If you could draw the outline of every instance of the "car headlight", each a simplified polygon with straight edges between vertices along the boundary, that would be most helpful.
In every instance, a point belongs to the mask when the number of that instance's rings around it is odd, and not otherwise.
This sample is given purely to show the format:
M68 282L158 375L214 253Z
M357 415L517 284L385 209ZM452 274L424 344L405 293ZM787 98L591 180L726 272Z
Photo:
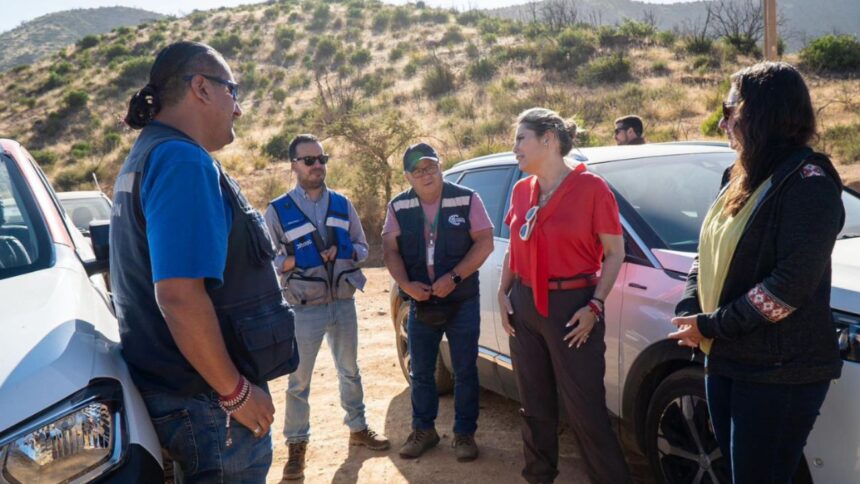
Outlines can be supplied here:
M115 380L96 380L89 386L28 420L3 433L0 440L0 483L61 482L86 482L102 475L120 462L127 446L122 401L122 389Z
M836 328L840 353L843 359L847 361L860 362L860 316L839 311L833 311L834 321Z

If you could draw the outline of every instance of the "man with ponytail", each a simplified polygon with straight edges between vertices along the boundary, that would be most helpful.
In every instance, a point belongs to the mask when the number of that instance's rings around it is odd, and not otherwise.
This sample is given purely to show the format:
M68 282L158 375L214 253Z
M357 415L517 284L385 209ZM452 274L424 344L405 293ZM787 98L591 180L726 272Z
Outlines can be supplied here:
M274 410L266 381L293 371L298 365L292 311L281 295L273 262L274 250L260 214L250 206L236 183L210 154L234 141L233 122L243 113L238 103L238 85L221 54L205 44L184 41L169 45L156 56L147 85L132 96L125 123L141 132L116 179L110 238L111 277L124 357L146 405L165 453L175 461L187 481L264 482L272 459L270 431Z

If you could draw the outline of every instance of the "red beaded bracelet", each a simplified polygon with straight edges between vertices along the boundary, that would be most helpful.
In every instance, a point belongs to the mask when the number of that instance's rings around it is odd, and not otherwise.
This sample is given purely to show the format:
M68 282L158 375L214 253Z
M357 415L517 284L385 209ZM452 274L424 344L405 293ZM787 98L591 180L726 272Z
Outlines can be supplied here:
M245 380L244 376L240 375L240 378L233 392L227 395L219 395L219 401L224 402L235 400L243 390Z
M603 316L603 312L593 301L589 301L588 306L590 310L595 316L599 318Z

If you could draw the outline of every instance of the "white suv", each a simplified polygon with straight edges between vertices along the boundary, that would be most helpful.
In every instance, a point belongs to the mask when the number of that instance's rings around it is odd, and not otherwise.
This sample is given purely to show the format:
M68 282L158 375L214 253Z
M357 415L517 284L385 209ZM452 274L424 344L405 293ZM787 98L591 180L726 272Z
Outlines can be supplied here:
M160 447L144 405L120 355L118 325L100 273L107 269L107 222L95 223L90 227L94 251L63 210L44 175L24 148L11 140L0 140L0 410L0 483L59 482L164 482Z
M675 329L669 322L683 291L685 280L697 250L700 225L719 188L721 176L737 155L723 143L693 142L581 149L573 156L608 181L618 201L625 238L626 260L606 304L606 387L608 408L633 434L638 445L648 457L659 482L688 483L731 481L711 430L704 389L701 353L682 348L665 336ZM844 363L842 378L833 384L805 449L805 461L798 473L799 482L841 483L860 482L860 426L856 422L856 412L860 405L860 197L848 189L843 196L847 220L833 253L833 292L834 331L838 332ZM482 386L511 398L518 399L508 339L500 324L496 296L501 266L508 244L509 231L502 221L507 210L513 184L523 176L511 152L465 161L445 172L444 178L478 191L495 225L495 251L480 270L481 326L478 367ZM406 303L392 290L392 312L398 352L403 373L409 379L409 358L406 340ZM452 390L451 363L447 342L443 341L437 368L437 383L440 393Z

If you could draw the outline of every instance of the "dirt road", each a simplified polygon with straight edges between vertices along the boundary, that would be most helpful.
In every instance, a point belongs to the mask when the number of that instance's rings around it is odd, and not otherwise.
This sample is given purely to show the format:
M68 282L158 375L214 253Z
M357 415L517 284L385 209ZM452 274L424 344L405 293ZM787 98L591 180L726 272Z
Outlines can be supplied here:
M410 432L411 410L409 389L398 365L392 326L388 311L388 277L384 269L367 269L368 283L365 293L357 295L359 322L359 360L364 386L368 421L372 429L384 434L392 440L392 450L382 453L348 446L348 429L342 424L344 413L339 404L337 376L328 347L324 343L315 367L310 398L312 434L307 456L306 483L495 483L525 482L519 476L523 461L516 402L487 391L481 392L481 411L476 439L481 449L480 459L471 463L457 463L452 447L453 401L451 396L441 397L437 428L442 438L439 446L418 459L411 461L400 459L396 452ZM272 382L271 389L277 411L273 427L274 461L268 476L268 483L280 482L287 454L282 434L285 399L286 377ZM559 482L587 483L581 460L571 434L563 432L560 439L561 458ZM652 482L642 457L626 450L638 482Z

